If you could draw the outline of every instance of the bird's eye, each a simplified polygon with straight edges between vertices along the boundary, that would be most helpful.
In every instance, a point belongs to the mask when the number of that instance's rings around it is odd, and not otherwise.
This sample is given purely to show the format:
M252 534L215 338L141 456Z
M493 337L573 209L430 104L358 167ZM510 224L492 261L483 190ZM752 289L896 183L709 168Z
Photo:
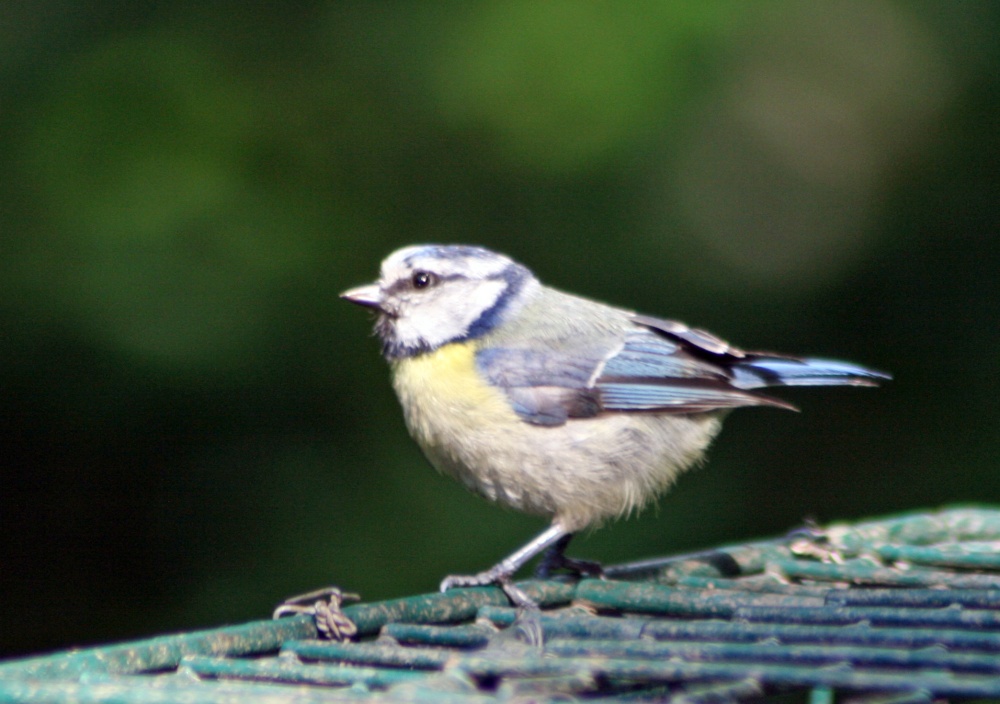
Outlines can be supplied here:
M411 278L411 283L415 289L422 289L427 288L433 285L437 282L437 277L432 273L421 270L413 271Z

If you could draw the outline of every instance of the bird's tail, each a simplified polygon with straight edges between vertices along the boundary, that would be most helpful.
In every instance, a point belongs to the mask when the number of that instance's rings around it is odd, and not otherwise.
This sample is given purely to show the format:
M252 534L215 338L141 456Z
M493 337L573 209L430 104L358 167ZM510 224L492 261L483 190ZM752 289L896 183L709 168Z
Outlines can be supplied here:
M878 386L881 382L891 380L892 376L886 373L843 361L814 358L801 358L760 355L748 355L746 359L738 362L731 368L733 376L732 384L738 388L751 389L775 386Z

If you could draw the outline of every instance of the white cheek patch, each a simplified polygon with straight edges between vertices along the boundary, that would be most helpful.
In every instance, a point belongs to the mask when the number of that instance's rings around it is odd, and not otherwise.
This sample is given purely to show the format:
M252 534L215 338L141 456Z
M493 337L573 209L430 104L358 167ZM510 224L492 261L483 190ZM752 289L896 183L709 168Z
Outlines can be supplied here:
M510 285L506 280L488 280L463 282L463 291L457 291L452 295L453 318L455 322L464 325L464 332L487 311L493 307Z
M473 324L496 303L510 284L503 280L469 281L445 281L438 289L410 296L404 307L403 314L396 320L396 333L402 343L407 346L433 348L448 342L464 338Z

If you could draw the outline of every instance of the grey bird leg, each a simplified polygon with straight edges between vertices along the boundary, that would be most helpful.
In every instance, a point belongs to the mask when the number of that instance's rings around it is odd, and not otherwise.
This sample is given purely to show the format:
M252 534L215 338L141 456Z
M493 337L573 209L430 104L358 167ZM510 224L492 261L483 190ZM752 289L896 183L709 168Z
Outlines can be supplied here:
M515 606L525 608L538 608L526 593L513 583L512 577L520 568L538 554L550 548L563 539L567 541L573 536L557 523L553 524L525 545L486 571L473 575L457 575L447 576L442 582L440 588L442 592L458 587L484 586L494 584L500 587Z
M543 555L535 570L535 577L539 579L549 579L554 571L561 569L566 570L576 576L600 578L604 578L604 571L600 563L591 561L567 557L564 553L575 533L568 533L561 538L548 548Z

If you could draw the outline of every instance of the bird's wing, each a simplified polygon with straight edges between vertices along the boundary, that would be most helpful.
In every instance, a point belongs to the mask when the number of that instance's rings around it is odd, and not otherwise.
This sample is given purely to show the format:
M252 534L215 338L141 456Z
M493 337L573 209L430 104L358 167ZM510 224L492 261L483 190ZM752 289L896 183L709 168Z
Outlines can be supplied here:
M596 392L588 387L590 379L602 357L600 350L549 350L543 351L519 348L496 347L478 351L476 358L477 367L491 385L503 390L516 413L524 420L533 424L551 426L564 424L569 418L592 417L601 411Z
M479 351L476 364L489 382L505 392L513 408L524 421L539 425L560 425L571 419L592 417L603 412L695 413L753 405L769 405L792 409L788 403L734 386L729 366L744 358L744 353L712 335L672 321L636 316L633 327L615 344L604 343L591 346L584 342L569 348L538 350L515 348L493 348Z
M598 393L602 410L623 412L650 411L661 413L697 413L754 405L765 405L794 409L790 404L734 385L733 368L744 363L748 354L705 331L689 328L682 323L643 316L633 316L635 327L627 333L620 349L605 361L593 381L593 387Z
M708 332L689 328L682 323L634 314L633 322L669 339L677 341L685 353L716 367L734 388L745 390L777 386L875 386L892 379L890 374L852 363L837 360L777 354L768 352L748 352L732 346ZM772 406L776 400L770 399Z

